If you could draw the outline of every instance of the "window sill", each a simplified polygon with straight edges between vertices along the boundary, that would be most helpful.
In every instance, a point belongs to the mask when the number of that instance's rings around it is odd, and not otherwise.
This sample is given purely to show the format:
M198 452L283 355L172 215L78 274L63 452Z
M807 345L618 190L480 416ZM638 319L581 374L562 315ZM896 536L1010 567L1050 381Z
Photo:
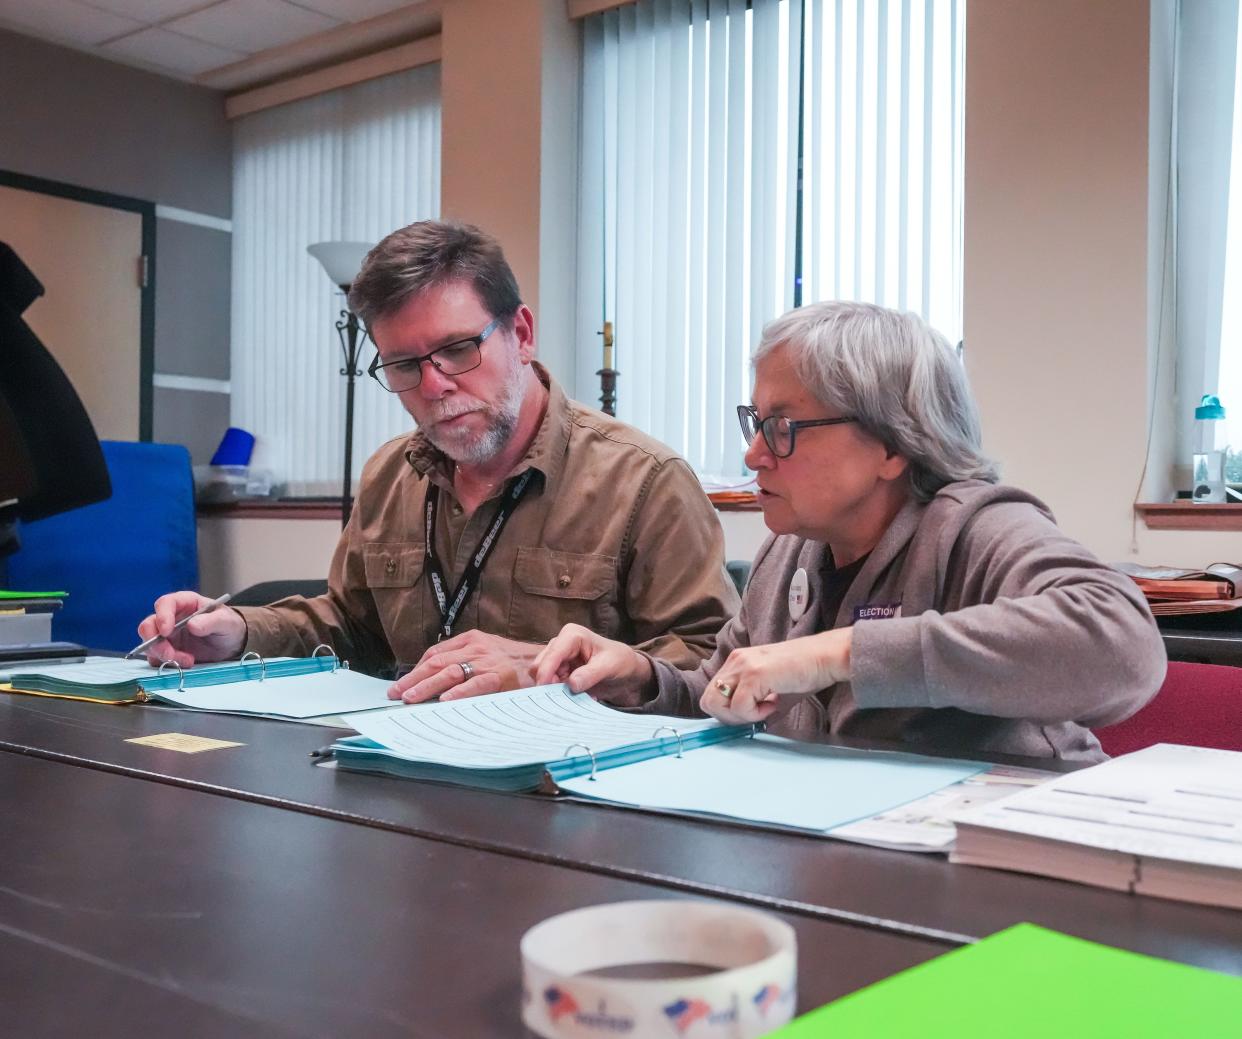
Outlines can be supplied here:
M252 518L273 519L288 519L341 520L342 510L339 502L325 501L306 501L271 499L251 499L221 503L201 503L196 506L197 517L203 518L248 519Z
M1170 503L1148 503L1136 504L1135 508L1149 529L1183 530L1242 531L1242 504L1235 503L1215 504L1198 504L1187 501Z
M272 499L251 499L221 503L201 503L196 506L196 515L201 518L238 519L331 519L339 522L342 514L340 504L327 501L304 501ZM758 512L761 508L755 503L728 502L724 503L713 503L719 512Z

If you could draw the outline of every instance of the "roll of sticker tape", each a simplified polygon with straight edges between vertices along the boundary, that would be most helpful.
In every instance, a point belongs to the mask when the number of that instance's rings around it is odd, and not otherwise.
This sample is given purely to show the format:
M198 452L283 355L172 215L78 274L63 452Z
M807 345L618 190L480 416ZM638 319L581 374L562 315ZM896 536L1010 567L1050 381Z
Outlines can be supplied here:
M528 1029L545 1039L609 1036L685 1036L689 1039L750 1039L770 1032L792 1019L796 1002L796 939L791 927L768 913L720 903L672 900L622 902L580 909L553 917L528 930L521 942L523 973L523 1020ZM649 965L642 978L615 976L638 965Z

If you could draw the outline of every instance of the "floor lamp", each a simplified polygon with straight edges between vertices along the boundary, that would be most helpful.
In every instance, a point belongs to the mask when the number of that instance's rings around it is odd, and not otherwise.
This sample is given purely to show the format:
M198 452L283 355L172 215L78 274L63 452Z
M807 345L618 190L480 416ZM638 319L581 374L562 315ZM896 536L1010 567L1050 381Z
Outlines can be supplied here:
M335 326L340 340L344 362L340 372L347 380L344 440L344 469L341 499L343 528L348 522L352 507L352 446L355 379L363 374L358 365L358 353L365 335L356 316L348 306L348 294L351 284L361 267L363 260L372 247L369 243L343 242L322 242L308 246L307 252L320 262L333 284L339 287L346 296L346 307L341 312Z

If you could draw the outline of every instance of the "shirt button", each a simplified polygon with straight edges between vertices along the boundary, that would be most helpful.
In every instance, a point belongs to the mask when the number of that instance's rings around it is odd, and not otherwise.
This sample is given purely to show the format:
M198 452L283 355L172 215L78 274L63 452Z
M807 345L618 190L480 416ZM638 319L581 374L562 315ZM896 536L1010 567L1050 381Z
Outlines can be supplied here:
M396 560L390 559L386 561L385 568L385 572L388 576L392 576L396 574L398 568Z
M452 507L451 512L453 516L458 517L462 515L463 511L462 506L458 504L454 504Z
M568 587L571 582L571 576L568 574L563 574L558 577L557 583L559 587L564 588Z

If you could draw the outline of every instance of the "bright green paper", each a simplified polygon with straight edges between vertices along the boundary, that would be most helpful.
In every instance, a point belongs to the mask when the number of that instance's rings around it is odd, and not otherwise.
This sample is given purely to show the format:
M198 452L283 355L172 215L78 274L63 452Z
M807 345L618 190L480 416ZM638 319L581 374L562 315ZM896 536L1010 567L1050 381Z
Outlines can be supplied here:
M64 591L30 591L0 590L0 600L47 598L60 598L65 597L69 594Z
M840 1039L911 1036L920 1039L1049 1039L1059 1036L1089 1036L1095 1039L1189 1039L1242 1034L1242 978L1109 947L1023 923L875 984L810 1013L771 1034L774 1039Z

